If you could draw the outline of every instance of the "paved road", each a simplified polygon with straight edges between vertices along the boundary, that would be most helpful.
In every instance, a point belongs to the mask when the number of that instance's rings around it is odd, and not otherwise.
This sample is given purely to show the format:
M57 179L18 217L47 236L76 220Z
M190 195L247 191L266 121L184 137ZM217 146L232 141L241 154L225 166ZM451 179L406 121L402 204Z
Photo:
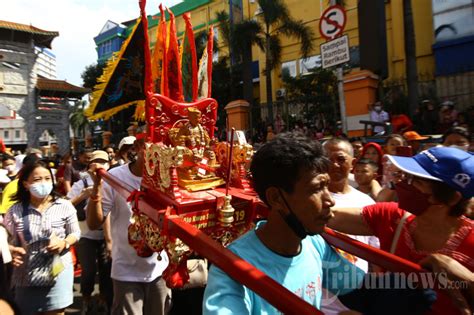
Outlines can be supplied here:
M66 314L71 314L78 315L81 313L82 303L82 297L80 293L80 278L75 278L74 285L74 303L68 308L65 311ZM98 294L98 285L96 282L93 294Z

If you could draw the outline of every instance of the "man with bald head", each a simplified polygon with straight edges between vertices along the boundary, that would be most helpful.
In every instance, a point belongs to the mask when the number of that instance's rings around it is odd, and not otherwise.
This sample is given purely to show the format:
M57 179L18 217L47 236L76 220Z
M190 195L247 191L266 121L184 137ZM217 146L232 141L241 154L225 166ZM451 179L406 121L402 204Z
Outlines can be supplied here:
M330 178L330 182L328 188L335 202L335 207L352 207L356 205L364 207L375 203L369 196L352 187L349 183L349 179L353 165L354 155L352 146L350 142L344 139L338 138L333 138L324 142L323 146L327 156L331 162L329 168L328 173ZM328 291L325 291L322 303L322 311L326 314L337 314L348 309L343 304ZM361 269L366 272L368 271L368 263L365 261L347 253L342 253L342 255ZM351 237L372 246L379 247L378 238L371 236L360 236L348 235Z

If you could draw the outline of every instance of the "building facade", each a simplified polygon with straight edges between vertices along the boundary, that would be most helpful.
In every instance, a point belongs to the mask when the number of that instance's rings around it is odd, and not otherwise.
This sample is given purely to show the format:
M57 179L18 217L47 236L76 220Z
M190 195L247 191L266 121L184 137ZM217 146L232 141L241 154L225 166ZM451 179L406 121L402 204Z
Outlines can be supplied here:
M5 137L5 144L17 149L24 149L25 146L37 148L41 145L50 144L52 140L49 136L54 135L59 146L60 153L64 154L70 150L70 135L69 125L70 103L71 99L76 100L86 94L90 90L74 86L64 81L53 80L46 77L56 77L55 57L45 49L51 49L51 43L60 33L42 30L31 25L26 25L12 22L0 21L0 137Z

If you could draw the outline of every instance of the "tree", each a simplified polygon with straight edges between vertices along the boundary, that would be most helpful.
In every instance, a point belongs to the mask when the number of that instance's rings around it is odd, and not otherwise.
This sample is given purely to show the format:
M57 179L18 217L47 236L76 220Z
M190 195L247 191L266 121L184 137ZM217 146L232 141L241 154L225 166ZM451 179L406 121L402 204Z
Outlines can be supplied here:
M97 83L97 79L102 75L105 65L103 64L93 64L86 66L85 70L82 72L81 77L83 81L83 87L93 89L94 87Z
M252 115L254 106L253 91L252 64L252 45L257 45L260 49L264 50L263 31L259 22L252 20L243 20L234 24L229 23L229 15L224 11L215 14L220 25L220 28L224 43L228 46L229 50L230 59L234 59L234 62L231 61L231 78L235 78L234 82L238 82L242 81L242 93L243 97L250 105L250 130L253 130L253 119ZM238 93L236 90L237 84L231 84L231 96L235 97Z
M414 25L412 7L411 0L403 0L404 29L405 53L405 64L406 68L407 84L409 111L410 116L413 117L418 104L418 79L416 57L416 46Z
M89 126L90 122L84 114L84 108L86 104L86 101L81 100L76 102L71 112L70 119L70 124L73 130L74 135L80 137L84 138L85 136L85 131Z
M295 20L290 16L288 8L283 0L258 0L258 4L262 10L261 18L259 20L262 25L263 34L261 34L264 40L265 64L264 72L266 77L266 91L268 112L270 122L273 122L273 97L271 73L280 63L281 59L282 48L280 36L284 35L291 38L296 38L300 44L300 50L303 58L306 58L313 48L313 32L304 22Z
M321 68L312 69L306 74L295 77L291 77L287 71L282 72L283 83L287 92L287 96L285 102L290 106L298 104L304 106L305 119L312 124L316 124L315 117L323 118L327 126L335 126L338 115L335 104L338 102L337 79L333 71ZM289 123L288 110L287 112L287 124Z

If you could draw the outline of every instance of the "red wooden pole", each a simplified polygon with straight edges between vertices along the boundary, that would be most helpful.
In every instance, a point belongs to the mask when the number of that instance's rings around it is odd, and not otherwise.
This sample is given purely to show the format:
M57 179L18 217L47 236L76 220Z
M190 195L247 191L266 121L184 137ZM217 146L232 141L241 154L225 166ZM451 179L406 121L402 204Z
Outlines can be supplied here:
M343 234L336 232L330 228L326 228L322 235L325 240L330 244L349 253L353 254L361 258L377 265L387 270L394 272L416 272L414 273L427 272L419 265L412 262L379 249L373 247L353 239Z

